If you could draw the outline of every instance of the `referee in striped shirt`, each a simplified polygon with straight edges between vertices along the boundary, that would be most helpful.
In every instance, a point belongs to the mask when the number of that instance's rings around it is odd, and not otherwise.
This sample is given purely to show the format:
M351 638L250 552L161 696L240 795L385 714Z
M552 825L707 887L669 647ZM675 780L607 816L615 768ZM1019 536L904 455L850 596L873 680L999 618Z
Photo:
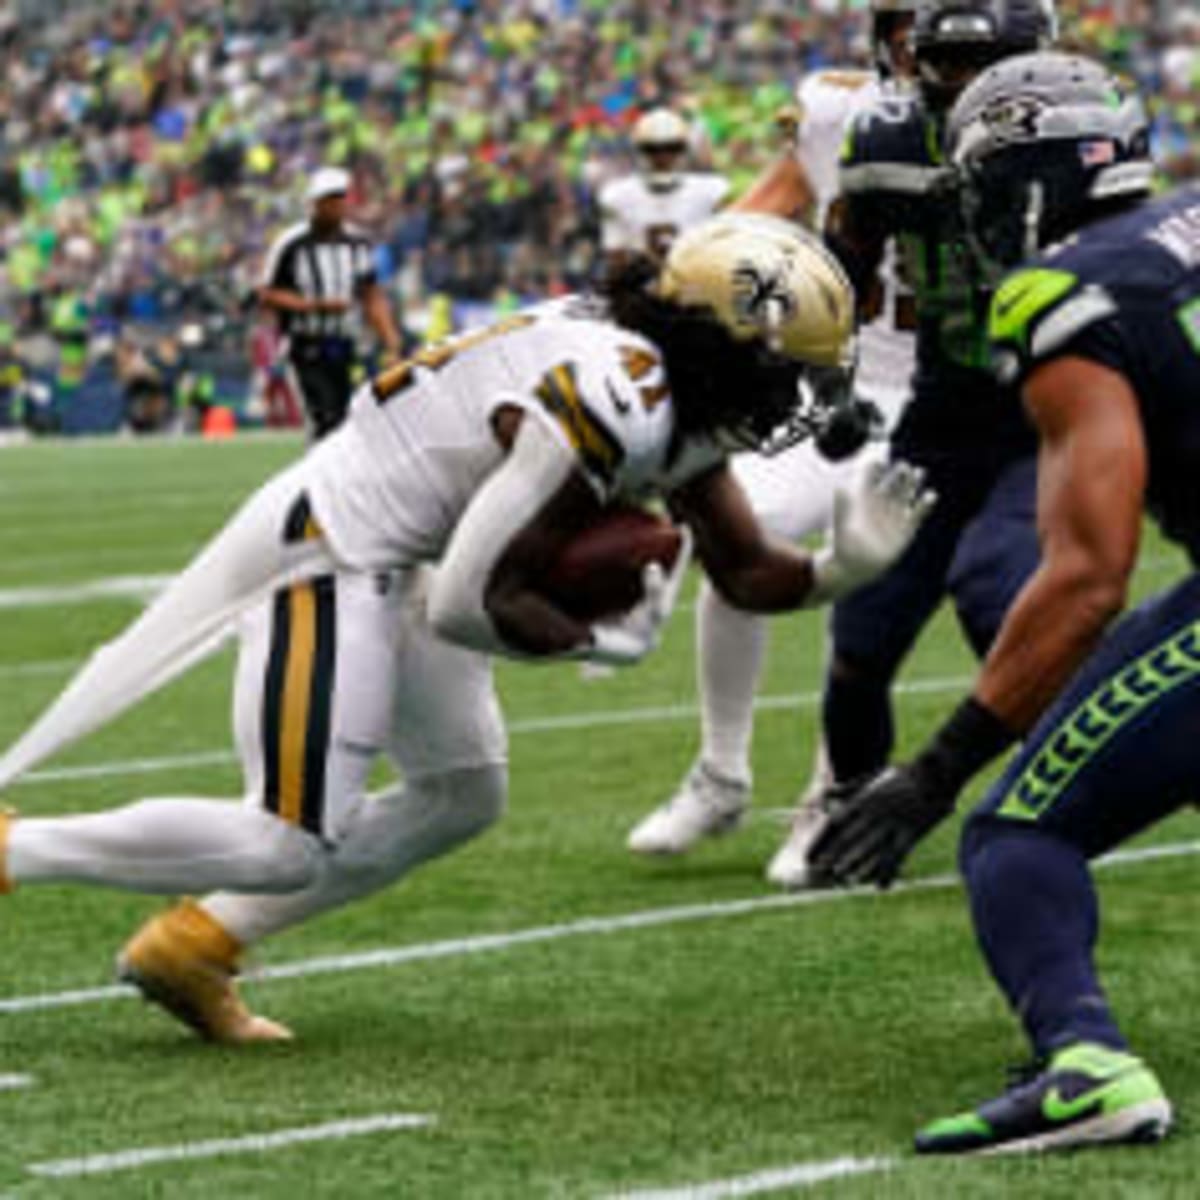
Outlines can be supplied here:
M345 170L325 166L312 174L305 195L311 207L309 220L290 227L277 238L268 252L259 292L260 303L276 314L284 334L293 377L307 414L311 435L316 441L342 423L353 389L356 343L352 325L356 304L377 336L387 358L399 357L402 343L385 296L377 280L370 242L344 220L350 177Z

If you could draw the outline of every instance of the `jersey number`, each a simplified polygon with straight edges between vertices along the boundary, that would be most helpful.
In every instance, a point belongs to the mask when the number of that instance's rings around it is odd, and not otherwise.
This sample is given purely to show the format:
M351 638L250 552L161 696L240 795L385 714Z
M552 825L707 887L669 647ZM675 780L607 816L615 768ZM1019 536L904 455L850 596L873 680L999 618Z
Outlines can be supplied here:
M392 366L374 378L372 388L378 404L386 403L409 387L413 381L417 366L436 372L460 354L504 334L526 327L535 319L528 314L518 314L487 327L423 347L409 358Z

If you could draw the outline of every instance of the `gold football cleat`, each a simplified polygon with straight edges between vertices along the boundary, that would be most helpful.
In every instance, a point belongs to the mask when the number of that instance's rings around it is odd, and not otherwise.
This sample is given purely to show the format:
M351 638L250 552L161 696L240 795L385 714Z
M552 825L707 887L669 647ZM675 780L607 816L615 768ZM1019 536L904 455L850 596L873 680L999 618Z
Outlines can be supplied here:
M236 1044L291 1040L294 1034L285 1026L252 1012L240 997L235 981L242 946L211 916L192 900L185 900L149 920L124 947L117 959L118 978L137 987L145 999L162 1007L210 1042Z
M9 877L6 869L7 859L7 844L9 831L16 814L10 810L0 809L0 894L10 893L15 886Z

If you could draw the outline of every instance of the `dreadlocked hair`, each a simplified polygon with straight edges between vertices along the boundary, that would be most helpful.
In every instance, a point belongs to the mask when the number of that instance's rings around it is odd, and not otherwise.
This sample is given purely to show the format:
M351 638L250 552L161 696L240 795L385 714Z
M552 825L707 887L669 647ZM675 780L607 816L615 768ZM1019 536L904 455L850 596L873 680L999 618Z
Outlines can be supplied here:
M659 265L645 255L634 255L609 273L598 289L614 322L648 338L660 351L674 404L679 431L685 435L713 435L720 429L748 428L761 441L796 407L801 368L797 362L769 350L759 339L736 339L708 306L684 305L659 297L651 286L659 276Z

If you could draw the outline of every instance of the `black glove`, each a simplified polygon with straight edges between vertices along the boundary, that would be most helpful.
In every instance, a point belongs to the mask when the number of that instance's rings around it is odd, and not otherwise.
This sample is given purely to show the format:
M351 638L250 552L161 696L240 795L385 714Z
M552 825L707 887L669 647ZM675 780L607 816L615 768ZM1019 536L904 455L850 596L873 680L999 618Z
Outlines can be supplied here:
M1014 735L983 705L970 697L961 704L917 758L910 763L884 769L860 783L836 811L810 851L809 860L816 874L839 883L873 882L884 889L892 884L911 849L954 808L957 796L970 777L1015 741Z
M851 396L842 403L832 408L825 414L816 432L814 440L817 450L827 460L836 462L852 456L865 444L875 430L882 428L883 419L879 410L873 403L858 396Z
M956 792L940 786L935 774L923 768L923 758L912 763L884 768L858 787L836 810L810 852L809 861L816 875L838 883L874 883L885 889L892 884L911 849L954 808Z

